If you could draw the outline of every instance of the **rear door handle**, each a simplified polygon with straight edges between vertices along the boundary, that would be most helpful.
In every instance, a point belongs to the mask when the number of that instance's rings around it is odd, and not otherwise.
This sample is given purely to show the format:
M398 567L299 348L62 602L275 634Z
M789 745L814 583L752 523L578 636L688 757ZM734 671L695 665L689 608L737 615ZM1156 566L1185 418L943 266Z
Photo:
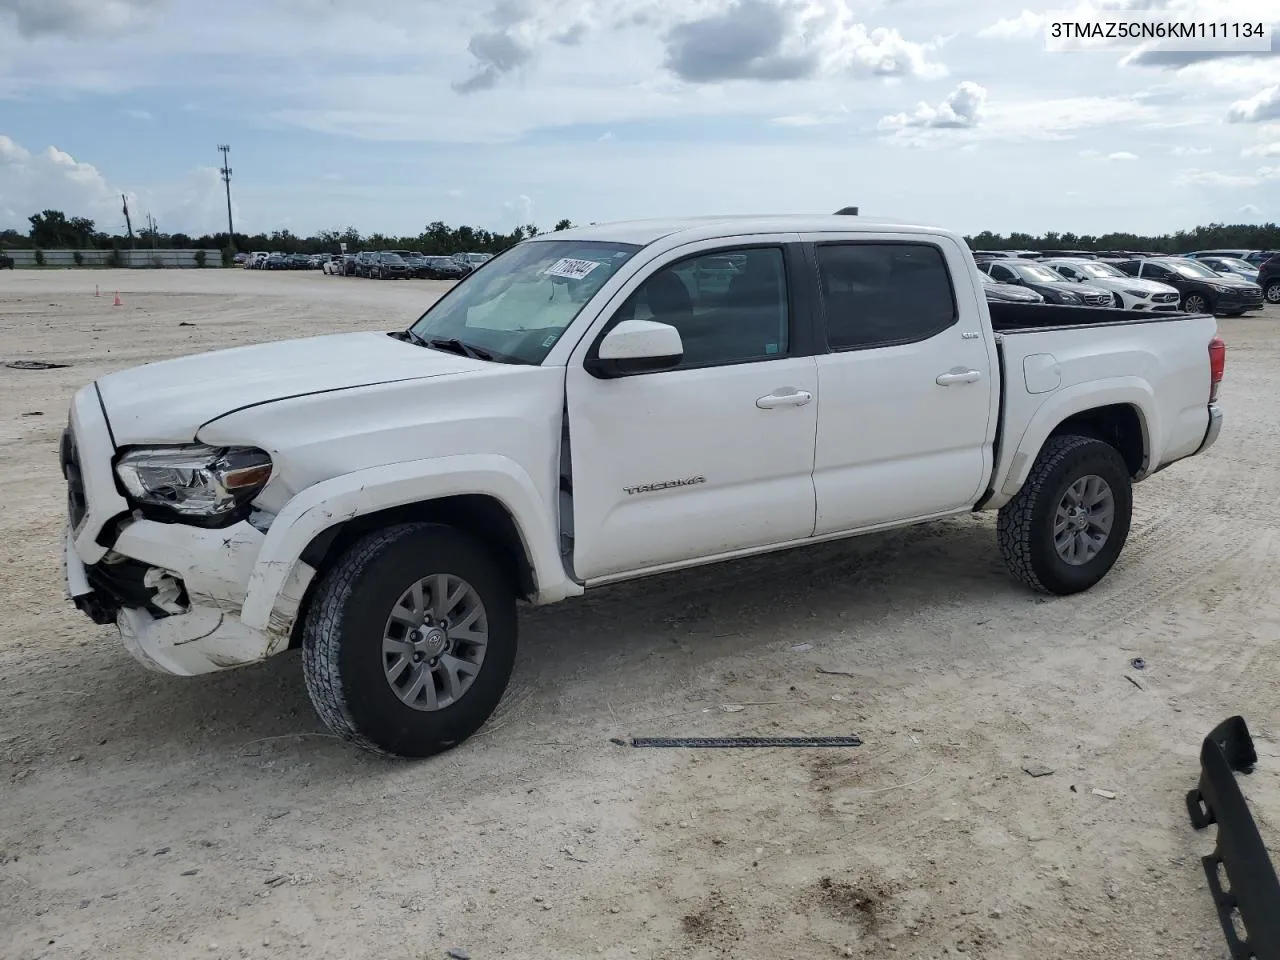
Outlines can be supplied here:
M756 400L756 406L761 409L772 409L785 406L803 406L812 401L813 397L812 393L792 388L784 388Z
M973 383L979 381L982 376L980 371L970 369L966 370L956 369L940 375L935 379L938 385L947 386Z

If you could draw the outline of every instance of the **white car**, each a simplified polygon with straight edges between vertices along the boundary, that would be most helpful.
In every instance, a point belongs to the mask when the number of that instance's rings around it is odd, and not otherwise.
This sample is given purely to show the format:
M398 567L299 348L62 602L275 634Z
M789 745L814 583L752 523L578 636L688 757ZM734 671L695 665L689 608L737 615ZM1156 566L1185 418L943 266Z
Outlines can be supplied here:
M449 749L480 729L500 701L516 660L518 601L549 605L611 583L983 510L998 511L994 537L1010 573L1031 588L1065 596L1089 589L1113 568L1129 533L1134 483L1215 443L1223 418L1216 401L1226 356L1213 316L1176 314L1139 325L1116 309L987 302L965 240L953 231L838 215L645 221L578 228L528 239L456 284L405 330L357 332L238 347L110 373L76 392L60 448L69 512L64 551L68 595L96 623L115 623L129 651L154 670L186 676L239 667L299 646L305 683L318 714L336 734L371 751L418 757Z
M1178 312L1181 295L1176 288L1161 282L1130 276L1107 263L1095 260L1070 258L1046 259L1038 262L1053 269L1067 279L1112 292L1116 308L1149 312Z

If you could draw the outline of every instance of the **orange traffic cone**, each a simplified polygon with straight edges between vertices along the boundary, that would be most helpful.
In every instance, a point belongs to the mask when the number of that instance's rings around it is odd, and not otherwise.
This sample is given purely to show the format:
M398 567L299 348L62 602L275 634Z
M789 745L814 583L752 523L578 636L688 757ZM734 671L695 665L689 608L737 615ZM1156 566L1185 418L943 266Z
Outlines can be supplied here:
M117 289L114 297L113 306L122 306L123 304Z

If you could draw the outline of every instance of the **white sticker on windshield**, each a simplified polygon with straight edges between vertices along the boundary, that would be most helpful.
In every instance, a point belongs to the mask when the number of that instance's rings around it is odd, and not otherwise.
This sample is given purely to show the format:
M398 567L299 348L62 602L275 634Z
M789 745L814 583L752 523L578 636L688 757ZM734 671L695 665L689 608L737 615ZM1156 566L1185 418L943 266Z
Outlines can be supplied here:
M596 261L567 258L562 258L542 272L546 275L578 280L583 279L602 264Z

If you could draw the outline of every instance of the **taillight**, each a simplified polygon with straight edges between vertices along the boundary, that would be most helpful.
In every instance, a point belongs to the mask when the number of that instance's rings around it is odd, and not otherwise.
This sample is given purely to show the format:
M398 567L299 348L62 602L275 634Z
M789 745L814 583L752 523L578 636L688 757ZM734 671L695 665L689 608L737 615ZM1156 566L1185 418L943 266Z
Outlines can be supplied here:
M1226 351L1225 341L1220 336L1216 336L1211 339L1208 347L1210 367L1211 383L1209 402L1216 401L1220 384L1224 375Z

